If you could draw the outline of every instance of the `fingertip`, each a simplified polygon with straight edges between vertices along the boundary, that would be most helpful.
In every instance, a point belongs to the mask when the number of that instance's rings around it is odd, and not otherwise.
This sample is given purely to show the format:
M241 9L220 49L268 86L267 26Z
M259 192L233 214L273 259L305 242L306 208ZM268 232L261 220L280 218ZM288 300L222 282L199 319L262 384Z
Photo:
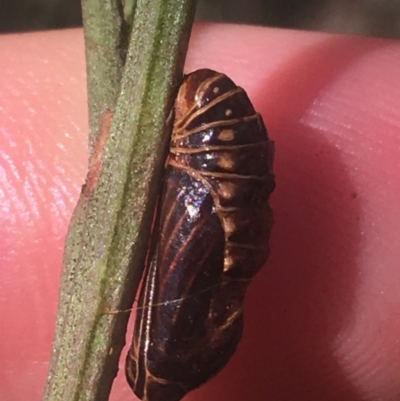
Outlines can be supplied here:
M399 110L398 106L400 53L396 42L375 39L232 25L198 24L194 29L185 71L208 67L225 73L245 89L264 118L276 146L276 164L277 188L272 198L275 217L270 261L253 283L246 307L246 329L238 353L219 377L187 399L228 394L231 400L277 398L310 399L310 388L315 399L345 399L347 379L356 376L350 362L346 366L347 344L365 344L357 350L366 353L377 344L370 327L376 327L381 316L398 305L397 240L400 196L398 189ZM0 42L2 102L0 112L2 143L0 161L5 177L1 184L5 195L1 200L3 250L1 254L4 280L0 281L4 314L0 342L8 345L1 358L6 376L0 378L14 399L23 398L26 390L40 397L47 368L43 363L49 359L54 324L63 242L71 214L86 173L87 163L87 115L83 36L81 30L3 36ZM9 380L13 376L24 361L24 375L37 375L36 387L22 389ZM387 391L388 385L357 375L364 395L372 388L377 395ZM393 333L399 328L393 324L391 337L379 334L393 358L398 353ZM397 377L394 363L385 365L390 356L379 361L381 373L390 368L387 377ZM131 392L121 379L115 394ZM331 384L323 388L314 386L316 381ZM337 347L335 356L331 351L332 343Z

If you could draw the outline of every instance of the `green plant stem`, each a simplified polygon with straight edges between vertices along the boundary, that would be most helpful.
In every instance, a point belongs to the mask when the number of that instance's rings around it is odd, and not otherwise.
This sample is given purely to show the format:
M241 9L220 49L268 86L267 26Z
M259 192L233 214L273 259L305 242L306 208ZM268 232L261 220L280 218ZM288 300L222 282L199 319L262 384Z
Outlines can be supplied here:
M114 112L120 90L121 79L127 50L129 27L122 15L123 7L119 0L82 0L82 11L84 26L86 60L87 66L87 78L89 113L89 124L90 128L89 139L89 147L91 154L100 129L100 113L106 110Z
M50 372L43 401L100 401L107 400L113 380L117 372L120 353L123 346L128 314L106 312L130 309L139 282L145 260L153 213L159 190L167 142L171 123L170 114L180 79L195 9L195 0L138 0L134 16L131 38L115 114L111 111L97 112L100 118L98 134L93 149L88 176L72 219L65 250L56 334Z

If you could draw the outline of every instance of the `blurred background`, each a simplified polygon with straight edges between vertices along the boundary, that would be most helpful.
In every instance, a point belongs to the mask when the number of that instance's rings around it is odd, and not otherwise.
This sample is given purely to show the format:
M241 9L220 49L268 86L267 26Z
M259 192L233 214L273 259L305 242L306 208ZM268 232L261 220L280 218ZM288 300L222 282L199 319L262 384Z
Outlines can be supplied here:
M400 38L400 0L199 0L197 15L197 20L217 21L263 25L288 28L294 28L366 35L372 36ZM0 32L12 32L62 28L80 26L81 20L80 0L16 0L12 1L0 0Z

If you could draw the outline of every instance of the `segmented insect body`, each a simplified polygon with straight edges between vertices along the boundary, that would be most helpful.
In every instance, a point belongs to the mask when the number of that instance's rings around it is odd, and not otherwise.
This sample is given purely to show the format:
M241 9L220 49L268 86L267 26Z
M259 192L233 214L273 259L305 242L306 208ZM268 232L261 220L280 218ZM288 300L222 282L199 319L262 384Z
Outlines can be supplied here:
M236 85L225 75L204 68L186 76L178 94L175 106L175 118L169 154L166 164L165 182L160 214L157 249L147 270L140 296L133 342L127 358L126 370L128 382L138 397L145 401L178 401L188 392L206 382L224 366L234 353L241 336L244 295L250 280L266 261L269 251L268 242L272 221L272 213L267 201L275 186L272 170L273 144L269 139L261 117L254 109L244 90Z

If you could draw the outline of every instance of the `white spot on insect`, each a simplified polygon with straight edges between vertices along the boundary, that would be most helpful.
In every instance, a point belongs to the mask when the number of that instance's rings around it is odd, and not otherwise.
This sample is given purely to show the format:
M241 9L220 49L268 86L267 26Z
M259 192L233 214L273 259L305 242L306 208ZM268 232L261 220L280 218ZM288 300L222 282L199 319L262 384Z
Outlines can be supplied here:
M190 220L194 220L193 219L198 217L198 212L196 207L192 204L187 204L186 207L186 209L189 215Z
M214 94L218 94L220 89L219 90L219 86L218 88L217 86L213 88L213 92Z
M211 135L208 133L207 133L203 135L203 142L209 142L211 138Z
M200 212L201 206L205 193L208 193L206 188L199 183L195 183L193 187L185 186L183 191L180 191L180 195L183 192L183 199L185 206L186 213L187 219L191 222L198 220L201 216Z
M226 109L225 114L226 117L228 117L232 115L232 110L230 109Z

